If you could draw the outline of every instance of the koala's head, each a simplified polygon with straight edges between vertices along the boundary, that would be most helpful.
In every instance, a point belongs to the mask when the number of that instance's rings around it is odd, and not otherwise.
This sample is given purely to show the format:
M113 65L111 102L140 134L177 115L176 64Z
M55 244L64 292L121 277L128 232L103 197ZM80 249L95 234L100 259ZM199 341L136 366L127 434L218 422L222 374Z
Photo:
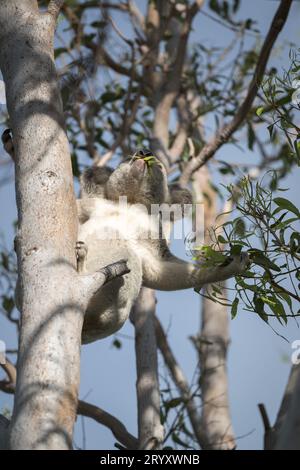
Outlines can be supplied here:
M115 170L105 167L94 167L85 171L81 179L83 196L92 197L104 197L110 200L117 201L121 197L126 195L128 204L142 204L149 208L151 204L160 204L164 203L175 204L189 204L193 200L189 191L175 186L168 186L167 175L166 171L162 163L147 150L135 152L133 157L122 163Z
M144 151L140 151L127 161L119 165L107 181L106 190L106 195L108 199L117 200L121 196L126 196L129 204L143 204L147 206L154 204L160 204L168 199L168 188L166 171L162 164L153 156L148 152Z

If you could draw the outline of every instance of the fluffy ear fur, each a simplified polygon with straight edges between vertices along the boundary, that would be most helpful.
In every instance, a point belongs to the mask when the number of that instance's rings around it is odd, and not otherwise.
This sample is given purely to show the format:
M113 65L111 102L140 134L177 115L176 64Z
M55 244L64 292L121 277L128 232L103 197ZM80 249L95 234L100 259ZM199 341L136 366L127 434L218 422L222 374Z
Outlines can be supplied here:
M192 204L193 201L191 192L189 190L180 188L179 186L174 184L169 186L170 201L170 204L179 204L183 206L183 205L188 204Z
M114 170L107 166L103 167L93 166L93 167L86 169L83 173L80 179L82 192L81 195L82 198L89 197L97 197L101 198L105 197L105 186L109 178Z
M175 220L179 220L180 218L184 216L184 206L187 205L191 205L193 201L192 196L192 195L189 190L180 188L178 185L174 184L169 186L169 201L168 201L170 205L176 204L181 206L181 216L177 215L178 214L177 212L171 213L171 221L174 222Z

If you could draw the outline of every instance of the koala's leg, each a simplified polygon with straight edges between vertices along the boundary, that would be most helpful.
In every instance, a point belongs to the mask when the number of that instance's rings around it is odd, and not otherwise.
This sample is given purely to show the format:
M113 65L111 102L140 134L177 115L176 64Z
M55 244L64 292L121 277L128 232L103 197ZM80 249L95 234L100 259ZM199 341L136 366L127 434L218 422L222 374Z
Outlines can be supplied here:
M143 285L154 289L170 291L192 288L200 289L205 284L222 281L245 272L249 264L249 259L247 253L243 253L233 258L229 265L214 267L202 267L196 264L186 262L170 254L166 260L162 259L148 260L143 263Z
M77 268L78 273L81 274L85 273L87 271L86 269L87 253L88 251L87 246L84 242L80 241L77 241L75 249L76 250Z

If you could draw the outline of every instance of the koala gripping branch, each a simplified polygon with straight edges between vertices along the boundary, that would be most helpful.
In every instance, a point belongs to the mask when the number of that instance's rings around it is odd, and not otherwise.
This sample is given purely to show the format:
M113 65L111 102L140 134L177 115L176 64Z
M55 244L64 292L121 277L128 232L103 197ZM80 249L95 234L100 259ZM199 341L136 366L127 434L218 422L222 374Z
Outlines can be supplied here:
M91 274L84 274L80 277L81 287L81 292L83 292L84 299L86 305L90 301L91 297L105 284L109 282L118 277L120 277L130 272L126 260L122 260L108 265L96 272Z

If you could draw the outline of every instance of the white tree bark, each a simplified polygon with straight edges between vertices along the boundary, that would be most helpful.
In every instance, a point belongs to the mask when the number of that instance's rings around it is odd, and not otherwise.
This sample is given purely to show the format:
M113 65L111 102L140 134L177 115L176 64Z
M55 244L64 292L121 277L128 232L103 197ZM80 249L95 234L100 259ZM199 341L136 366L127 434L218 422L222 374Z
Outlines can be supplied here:
M266 430L265 441L265 450L300 450L300 364L292 366L291 371L284 395L276 421L274 427Z
M200 362L200 381L202 401L202 406L201 427L206 436L208 448L218 450L230 450L236 447L230 414L228 391L227 362L227 352L229 341L229 323L227 307L218 303L215 303L209 299L203 297L202 310L202 316L201 329L198 346Z
M90 277L81 278L76 271L75 246L77 235L77 217L70 157L67 138L64 128L63 115L53 56L53 39L56 20L62 0L49 1L49 10L41 14L36 0L0 0L0 65L6 87L7 104L14 139L16 183L16 195L18 211L17 253L18 259L18 285L21 315L17 381L14 408L10 429L9 445L11 449L70 449L72 445L72 433L76 414L79 379L81 332L84 312L90 295L117 272L104 270Z
M200 383L202 403L201 428L206 437L206 448L217 450L230 450L235 448L235 439L230 414L228 390L227 363L227 351L230 339L229 334L229 320L227 307L204 297L202 301L201 328L197 339L194 343L199 354L200 370ZM204 167L194 175L194 189L197 202L204 202L204 244L211 244L209 229L214 226L218 213L217 209L216 194L209 184L210 179L207 167ZM206 295L211 287L207 286L202 290ZM226 298L226 293L223 289L223 297ZM219 220L219 224L223 223Z
M137 372L137 381L136 385L137 391L138 415L138 436L140 449L160 449L164 436L164 430L160 420L160 399L158 375L157 354L157 347L154 321L156 300L154 291L150 289L143 287L132 311L130 317L135 329L136 364Z
M16 188L19 224L17 238L18 266L22 321L19 349L18 376L10 439L11 449L48 448L70 448L72 431L76 412L79 375L80 334L83 317L82 307L74 296L75 253L74 249L77 231L76 211L67 138L63 128L62 111L53 58L53 17L49 14L39 14L36 1L25 1L10 0L1 2L0 16L1 38L1 68L6 86L7 101L15 145L16 173Z

